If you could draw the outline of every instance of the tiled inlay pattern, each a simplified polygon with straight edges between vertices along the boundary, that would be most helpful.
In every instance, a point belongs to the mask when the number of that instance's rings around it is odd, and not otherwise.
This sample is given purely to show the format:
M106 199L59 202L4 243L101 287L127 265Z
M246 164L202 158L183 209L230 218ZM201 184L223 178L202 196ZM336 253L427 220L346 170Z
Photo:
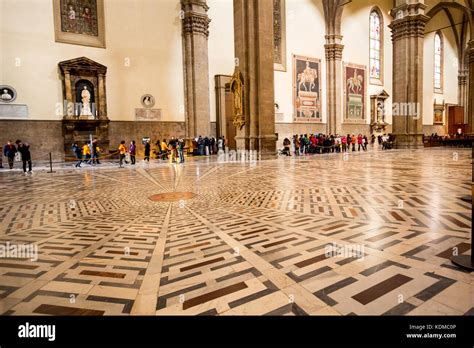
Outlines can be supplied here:
M454 250L461 254L470 252L471 206L459 198L471 191L471 158L469 149L426 149L425 150L357 153L345 160L339 155L279 159L254 163L218 163L214 160L189 161L183 166L155 164L139 169L61 170L54 174L38 173L29 178L6 172L0 173L0 182L4 193L0 198L0 243L38 245L38 261L0 258L0 314L103 315L151 314L162 315L328 315L462 315L474 312L474 275L457 269L448 261ZM363 246L362 259L350 255L326 255L327 245ZM149 196L158 195L165 200L152 201ZM182 198L175 195L183 192L195 193Z

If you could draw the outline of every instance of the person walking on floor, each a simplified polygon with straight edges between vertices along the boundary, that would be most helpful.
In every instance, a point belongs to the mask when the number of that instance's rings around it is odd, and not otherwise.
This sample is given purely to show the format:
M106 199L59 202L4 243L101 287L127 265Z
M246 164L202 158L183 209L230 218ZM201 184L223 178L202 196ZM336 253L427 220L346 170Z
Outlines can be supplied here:
M184 149L185 143L183 139L179 139L178 142L178 146L180 161L181 164L184 163L185 159L184 158Z
M29 151L30 146L28 143L24 144L20 141L22 140L17 140L16 143L18 147L18 151L21 155L22 156L23 168L24 174L32 174L32 164L30 150ZM26 168L28 162L28 173L26 169Z
M10 139L5 146L3 152L8 161L9 167L11 169L13 169L15 156L17 152L17 148L16 147L12 142Z
M72 151L74 154L77 160L77 161L74 166L77 168L80 168L82 163L82 149L77 145L79 144L75 143L72 146Z
M135 165L136 161L136 144L135 140L132 140L129 149L129 151L131 163L133 165Z
M149 163L150 159L150 155L151 147L150 142L148 139L145 144L144 158L144 162L145 161Z
M100 164L99 160L100 150L99 146L98 145L98 141L95 137L92 143L92 146L91 150L93 150L92 153L92 163L95 164Z
M119 163L119 167L121 168L123 167L123 163L125 159L127 151L127 149L125 145L125 141L123 140L122 140L118 148L120 158ZM125 161L126 164L129 164L127 163L129 162Z
M363 142L363 138L361 134L360 133L357 137L358 151L362 150L361 149L361 146L363 151L364 149Z

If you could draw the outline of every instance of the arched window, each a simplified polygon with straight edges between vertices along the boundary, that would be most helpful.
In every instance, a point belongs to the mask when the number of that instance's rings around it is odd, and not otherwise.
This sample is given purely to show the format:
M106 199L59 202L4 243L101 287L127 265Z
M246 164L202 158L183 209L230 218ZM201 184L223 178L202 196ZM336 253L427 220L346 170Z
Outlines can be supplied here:
M434 39L434 86L435 92L442 92L443 86L443 40L441 32L436 32Z
M374 8L370 14L370 74L371 82L376 83L381 83L383 76L383 19L380 11L378 8Z

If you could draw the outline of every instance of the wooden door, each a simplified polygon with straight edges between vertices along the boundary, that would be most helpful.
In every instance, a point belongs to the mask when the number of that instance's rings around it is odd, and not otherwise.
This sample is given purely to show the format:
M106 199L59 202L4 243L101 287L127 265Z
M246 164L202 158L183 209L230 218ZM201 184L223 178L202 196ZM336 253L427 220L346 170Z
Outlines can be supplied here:
M464 122L464 107L460 106L449 106L448 111L448 134L453 135L454 135L458 133L458 129L461 129L463 135L465 131L466 126Z
M226 146L234 150L236 149L236 144L235 140L236 132L235 126L233 124L233 94L226 89L225 100L225 109L226 131Z

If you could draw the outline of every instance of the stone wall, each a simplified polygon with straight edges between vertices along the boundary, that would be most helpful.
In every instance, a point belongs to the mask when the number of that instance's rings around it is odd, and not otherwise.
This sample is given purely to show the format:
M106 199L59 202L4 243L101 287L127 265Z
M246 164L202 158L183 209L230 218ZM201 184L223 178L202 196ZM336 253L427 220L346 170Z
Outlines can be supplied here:
M49 160L49 152L51 152L54 160L62 160L64 157L64 144L62 132L62 125L61 121L48 121L26 120L0 120L0 146L4 146L8 140L12 140L14 142L18 139L22 140L25 143L29 143L33 161L34 160Z
M176 138L185 136L185 122L150 122L128 121L111 121L109 125L110 151L116 151L121 140L125 140L127 145L134 139L137 143L137 156L143 156L143 152L144 150L142 144L140 146L142 137L150 137L152 142L153 143L164 138L168 140L173 136Z
M33 160L47 160L51 151L54 161L63 160L65 155L62 128L62 121L13 120L0 120L0 143L2 147L10 138L13 142L19 139L30 144ZM167 122L163 121L157 122L121 121L110 121L109 128L110 150L115 151L118 147L121 140L125 140L127 144L132 140L136 140L139 144L142 137L146 136L151 137L152 141L159 139L175 137L184 137L185 133L184 122ZM143 146L137 146L139 156L143 156ZM68 156L73 155L68 152Z

